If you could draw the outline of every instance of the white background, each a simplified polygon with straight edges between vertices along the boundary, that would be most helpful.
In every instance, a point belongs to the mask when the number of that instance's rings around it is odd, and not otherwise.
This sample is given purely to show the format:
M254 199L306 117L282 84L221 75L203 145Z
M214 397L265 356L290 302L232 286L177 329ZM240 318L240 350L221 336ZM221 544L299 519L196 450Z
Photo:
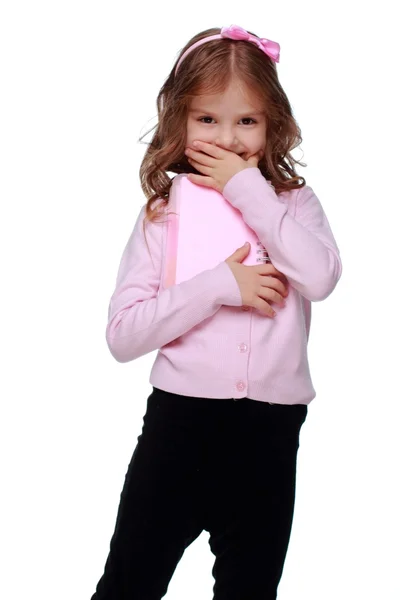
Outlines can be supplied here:
M298 461L296 506L290 545L279 590L279 600L399 600L399 366L398 267L399 255L398 78L398 40L393 2L255 2L147 3L76 0L23 2L3 2L0 11L0 86L2 316L1 405L1 597L11 600L36 597L45 600L90 600L105 564L127 466L141 430L147 398L151 391L148 379L155 352L125 365L114 361L105 340L108 304L113 291L120 258L144 199L137 174L146 147L137 140L156 123L156 96L180 51L190 37L203 29L236 24L281 44L279 75L305 140L294 156L309 166L297 169L321 200L341 252L344 273L334 293L322 303L314 303L308 356L316 393L302 430ZM205 531L185 552L166 593L168 600L207 600L212 598L212 556Z

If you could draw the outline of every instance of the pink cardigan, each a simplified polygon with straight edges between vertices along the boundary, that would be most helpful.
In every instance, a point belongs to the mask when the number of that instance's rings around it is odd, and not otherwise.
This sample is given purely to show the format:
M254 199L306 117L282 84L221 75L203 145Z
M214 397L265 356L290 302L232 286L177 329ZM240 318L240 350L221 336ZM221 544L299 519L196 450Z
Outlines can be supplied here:
M325 300L334 289L342 273L340 254L328 221L318 198L309 186L276 195L273 187L255 166L236 173L227 183L223 190L224 197L241 212L245 221L255 232L268 253L273 265L287 277L289 284L285 307L271 303L277 314L273 319L255 309L242 307L240 288L229 266L223 261L214 268L200 273L191 279L165 289L161 288L165 251L165 216L158 222L146 223L146 237L151 253L150 257L145 241L142 224L145 214L145 204L141 209L120 261L115 290L109 304L106 340L112 356L120 363L128 362L158 349L149 379L151 386L186 396L217 398L248 398L265 402L285 404L310 403L316 396L310 374L307 351L311 317L311 302Z

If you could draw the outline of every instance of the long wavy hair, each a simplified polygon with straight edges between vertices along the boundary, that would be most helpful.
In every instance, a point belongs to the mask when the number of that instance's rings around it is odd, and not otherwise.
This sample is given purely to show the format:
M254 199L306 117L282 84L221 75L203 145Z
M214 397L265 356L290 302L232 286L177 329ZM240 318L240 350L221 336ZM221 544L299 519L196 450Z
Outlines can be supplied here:
M301 131L292 113L291 105L278 79L276 63L253 44L246 41L227 38L212 40L192 50L184 60L175 75L175 69L180 56L195 42L207 36L220 33L220 28L209 28L192 37L181 51L171 71L160 90L157 99L158 124L149 131L155 130L144 156L139 170L141 187L147 199L145 220L153 221L169 202L169 191L173 180L166 173L199 173L189 162L184 154L188 113L191 100L197 95L222 93L232 80L238 81L251 91L261 102L267 114L266 148L258 166L263 176L271 182L277 194L306 185L305 179L296 174L295 165L308 166L291 157L291 151L302 143ZM160 199L156 206L151 206L156 199Z

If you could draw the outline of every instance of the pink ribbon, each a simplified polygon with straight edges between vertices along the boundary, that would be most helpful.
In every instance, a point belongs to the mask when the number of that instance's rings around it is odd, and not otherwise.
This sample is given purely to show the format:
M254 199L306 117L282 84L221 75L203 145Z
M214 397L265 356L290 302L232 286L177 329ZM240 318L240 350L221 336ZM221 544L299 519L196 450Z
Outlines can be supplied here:
M236 40L244 40L253 43L274 61L279 63L280 45L276 42L263 38L259 38L252 35L244 29L236 25L232 25L229 27L223 27L221 30L221 37Z

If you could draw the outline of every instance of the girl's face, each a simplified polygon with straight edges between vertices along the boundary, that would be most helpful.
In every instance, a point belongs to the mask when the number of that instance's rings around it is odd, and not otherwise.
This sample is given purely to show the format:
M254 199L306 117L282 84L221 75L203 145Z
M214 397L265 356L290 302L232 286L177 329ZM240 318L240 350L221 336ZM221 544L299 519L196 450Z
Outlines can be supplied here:
M231 82L228 88L222 93L218 94L197 96L191 101L188 112L186 146L195 149L192 145L193 141L198 140L213 143L218 139L218 144L224 148L234 152L239 155L243 155L246 160L252 154L265 149L266 141L266 113L255 98L252 102L250 92L240 87L237 83Z

